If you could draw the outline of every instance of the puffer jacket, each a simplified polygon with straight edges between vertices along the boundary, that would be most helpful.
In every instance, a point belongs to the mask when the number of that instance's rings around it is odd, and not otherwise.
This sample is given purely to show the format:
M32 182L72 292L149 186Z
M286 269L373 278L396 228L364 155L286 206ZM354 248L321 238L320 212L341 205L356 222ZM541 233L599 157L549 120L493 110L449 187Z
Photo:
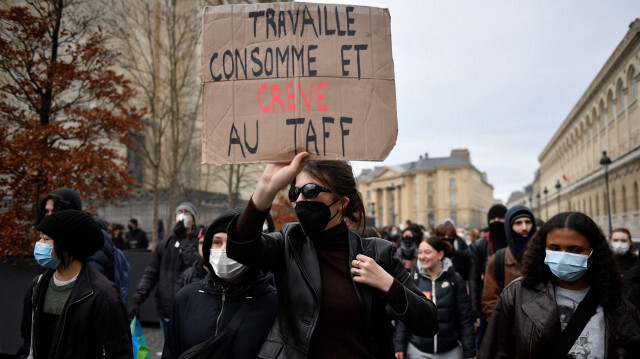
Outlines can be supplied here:
M240 239L235 232L238 216L229 225L227 252L229 257L251 267L274 272L278 293L278 317L260 353L260 358L283 358L294 359L307 357L312 336L320 315L320 297L323 293L318 258L311 239L305 236L299 223L295 222L284 225L279 232L262 234L260 228L256 228L255 235ZM349 269L349 265L359 253L374 259L377 263L402 284L407 303L405 313L393 313L397 319L402 320L412 331L423 336L432 336L438 331L438 323L435 319L437 314L435 305L425 297L412 281L408 272L395 254L396 248L391 242L378 238L361 238L355 233L348 230L349 262L345 264L345 271ZM353 282L356 294L360 303L366 345L380 357L393 358L392 328L385 309L386 299L375 289L366 285Z
M242 281L235 285L218 278L214 273L207 274L206 278L199 282L187 285L176 294L174 302L170 328L162 354L163 359L177 358L186 350L215 336L224 330L244 301L250 301L249 310L241 323L236 330L231 350L231 357L239 359L248 358L255 358L273 325L276 316L277 306L277 293L273 286L271 277L257 270L251 269L243 274Z
M49 358L53 359L70 358L133 358L131 335L129 327L129 317L115 285L94 269L84 264L77 278L77 283L73 288L60 316L49 353L32 352L30 358ZM37 327L41 316L46 291L55 270L48 270L40 277L36 277L32 286L25 297L22 324L22 335L24 342L17 356L19 358L26 358L30 351L32 331L36 342L38 341L38 332L32 328Z
M454 269L450 258L445 258L442 262L443 270L436 278L432 278L427 272L416 268L412 274L415 284L437 305L439 329L438 334L432 338L419 337L408 331L402 320L397 322L394 334L394 347L396 352L406 352L407 342L409 342L422 352L429 353L441 353L449 351L458 345L458 341L462 342L464 359L476 356L475 337L470 299L467 293L464 280Z
M158 287L156 293L156 302L158 315L163 318L169 318L171 314L173 298L178 290L178 277L199 258L199 254L197 250L197 241L198 229L194 223L193 230L189 233L185 233L183 238L179 238L174 234L159 243L152 255L152 259L146 267L143 275L138 284L137 290L133 297L134 302L138 304L143 303L157 284Z
M498 300L485 334L482 344L478 353L478 359L510 358L532 359L539 358L552 358L552 351L557 347L561 332L560 320L556 302L553 282L540 283L533 288L528 288L522 285L522 279L516 279L505 287ZM605 322L605 336L606 358L640 358L640 330L637 310L625 299L624 304L611 310L604 310Z

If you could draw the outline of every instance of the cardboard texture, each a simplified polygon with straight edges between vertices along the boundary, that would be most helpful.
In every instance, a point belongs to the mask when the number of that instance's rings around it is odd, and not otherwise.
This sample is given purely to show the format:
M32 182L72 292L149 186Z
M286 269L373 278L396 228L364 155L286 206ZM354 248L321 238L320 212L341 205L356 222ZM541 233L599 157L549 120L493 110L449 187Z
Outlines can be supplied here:
M309 151L313 159L373 160L378 161L385 159L395 144L397 135L397 122L394 71L391 46L390 16L388 10L370 7L304 3L273 3L263 4L224 5L204 8L202 65L204 117L202 163L217 164L288 161L301 151Z

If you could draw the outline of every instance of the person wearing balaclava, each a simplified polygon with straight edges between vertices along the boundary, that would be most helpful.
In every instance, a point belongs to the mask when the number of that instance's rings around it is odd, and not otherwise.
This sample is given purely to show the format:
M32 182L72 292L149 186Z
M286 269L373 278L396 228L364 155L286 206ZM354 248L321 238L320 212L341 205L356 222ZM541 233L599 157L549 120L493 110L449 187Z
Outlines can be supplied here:
M129 314L132 318L139 314L140 307L157 285L156 296L156 307L161 328L166 338L170 319L173 298L178 289L178 276L200 258L197 249L197 237L200 230L196 224L197 210L191 202L183 202L175 209L175 224L171 235L165 239L159 242L152 254L151 260L146 267L143 275L138 284L136 292L132 299L133 303L129 307Z
M489 208L487 216L489 230L486 235L476 240L471 246L471 266L469 272L469 283L472 307L475 317L475 325L477 329L476 345L480 345L487 324L482 309L482 296L484 285L484 273L488 259L497 251L507 246L506 237L504 227L504 219L507 212L507 207L501 204L495 204Z
M91 215L79 210L66 209L53 212L38 223L37 228L40 233L40 240L35 244L34 256L38 264L45 269L43 273L35 278L25 297L22 322L22 337L24 342L17 354L19 358L131 358L132 354L131 334L126 309L115 286L106 278L87 263L88 258L103 246L104 239L103 234Z
M203 238L202 250L209 272L203 280L186 285L175 296L171 318L171 326L165 341L162 355L163 359L177 358L190 348L215 337L223 331L244 303L249 302L250 308L233 335L223 340L231 341L230 358L256 358L259 351L273 325L277 311L277 294L271 277L258 269L248 267L227 257L226 251L227 237L227 227L234 217L240 213L240 208L223 212L208 226ZM208 357L221 357L219 353L208 353Z
M515 279L521 276L521 264L523 256L527 243L536 232L535 217L532 211L527 207L523 205L516 205L508 210L505 218L504 227L507 239L507 247L498 251L488 260L485 272L485 279L482 300L482 308L488 322L495 305L495 304L503 288ZM500 255L504 256L502 260L503 264L502 278L497 278L496 273L501 273L495 269L496 257ZM500 288L500 279L504 284ZM504 254L499 252L504 251Z

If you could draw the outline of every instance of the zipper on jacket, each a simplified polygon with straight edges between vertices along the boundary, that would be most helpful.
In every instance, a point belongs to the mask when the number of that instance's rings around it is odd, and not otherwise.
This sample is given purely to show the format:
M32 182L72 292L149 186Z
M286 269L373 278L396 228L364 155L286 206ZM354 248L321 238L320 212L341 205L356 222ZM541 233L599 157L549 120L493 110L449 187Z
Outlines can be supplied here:
M62 323L62 327L60 331L60 335L58 339L58 342L55 355L54 358L57 358L60 350L60 347L63 334L66 323L66 316L68 312L69 307L80 302L89 297L94 293L92 292L91 292L86 295L73 302L69 303L69 304L64 310L63 320Z
M226 289L223 285L222 292L222 303L221 307L220 312L216 320L216 329L214 337L218 335L219 325L220 320L223 313L225 303L226 295Z
M436 298L436 281L435 279L431 279L432 287L431 286L432 291L431 292L432 301L437 307ZM437 345L438 341L438 337L437 333L436 333L433 338L434 346L434 354L438 353Z

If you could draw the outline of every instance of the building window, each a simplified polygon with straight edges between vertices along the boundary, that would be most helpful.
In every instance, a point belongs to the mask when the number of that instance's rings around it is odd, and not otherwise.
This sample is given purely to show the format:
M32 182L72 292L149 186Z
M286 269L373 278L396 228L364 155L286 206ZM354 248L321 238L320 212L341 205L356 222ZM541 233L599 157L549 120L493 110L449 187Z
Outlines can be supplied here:
M456 189L456 179L454 178L450 178L450 189Z
M428 215L428 226L431 227L435 227L435 216L433 212L429 212Z
M429 208L433 208L434 206L434 200L432 195L429 195L428 198L428 206Z
M626 192L626 188L623 184L622 189L622 211L623 213L627 212L627 207Z
M609 92L608 95L608 105L610 110L611 120L615 120L616 119L616 115L615 106L614 100L612 92Z
M626 107L623 84L622 80L619 80L618 83L617 90L618 106L618 110L619 112L623 111Z
M367 191L366 199L369 200L371 196L370 195L370 191Z
M611 213L616 214L617 212L616 196L616 192L615 189L611 191Z
M631 70L630 80L631 88L631 96L632 94L631 100L632 102L637 99L638 93L637 78L634 67Z
M427 184L427 191L428 193L432 193L434 191L433 186L433 182L431 181L430 180Z
M459 222L458 221L457 216L457 212L455 211L451 211L450 214L450 219L455 223Z
M634 182L634 198L635 206L634 210L639 212L640 208L640 195L637 182Z
M456 172L456 170L454 169L450 169L449 172L451 174L455 174Z
M450 193L450 206L456 206L456 193Z
M595 215L598 216L600 215L599 200L599 198L596 194L595 199L595 208L596 210Z
M601 125L601 129L604 129L606 125L607 121L607 115L605 106L603 101L601 101L600 104L600 115Z

